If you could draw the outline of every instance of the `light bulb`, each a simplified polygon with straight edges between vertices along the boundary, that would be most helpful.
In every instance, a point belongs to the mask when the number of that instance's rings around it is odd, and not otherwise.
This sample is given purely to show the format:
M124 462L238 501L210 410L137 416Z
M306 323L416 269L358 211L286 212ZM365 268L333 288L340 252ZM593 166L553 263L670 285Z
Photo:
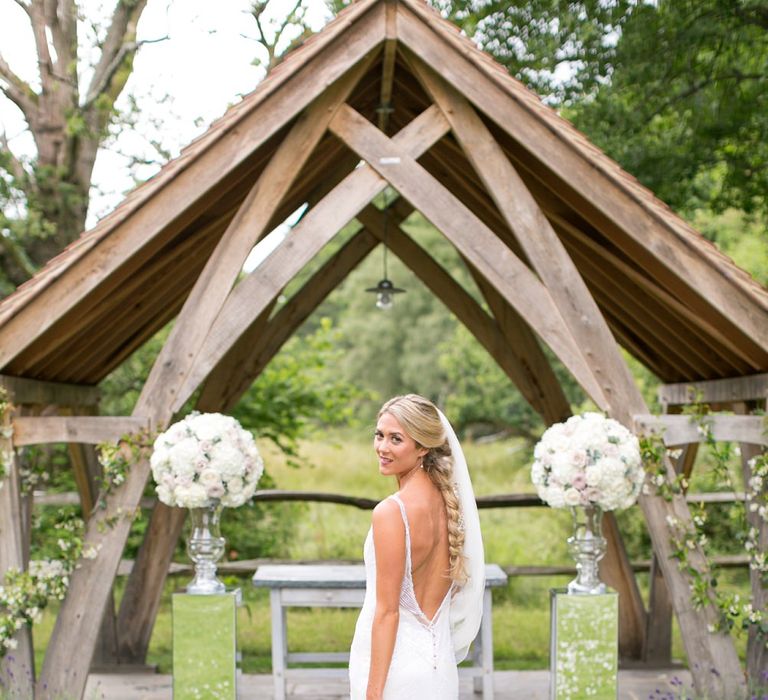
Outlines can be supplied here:
M393 306L393 295L388 291L381 291L377 295L376 307L383 310L390 310Z

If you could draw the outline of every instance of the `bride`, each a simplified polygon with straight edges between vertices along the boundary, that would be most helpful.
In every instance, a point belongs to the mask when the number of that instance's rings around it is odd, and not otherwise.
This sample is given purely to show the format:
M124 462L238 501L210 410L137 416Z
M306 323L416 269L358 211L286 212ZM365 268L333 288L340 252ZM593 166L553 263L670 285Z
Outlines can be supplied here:
M364 548L367 584L365 598L352 643L349 668L351 700L454 700L458 698L457 664L464 659L480 625L484 584L484 560L478 515L465 458L452 428L443 414L428 399L413 394L392 398L380 410L373 438L381 475L395 475L399 490L376 506Z

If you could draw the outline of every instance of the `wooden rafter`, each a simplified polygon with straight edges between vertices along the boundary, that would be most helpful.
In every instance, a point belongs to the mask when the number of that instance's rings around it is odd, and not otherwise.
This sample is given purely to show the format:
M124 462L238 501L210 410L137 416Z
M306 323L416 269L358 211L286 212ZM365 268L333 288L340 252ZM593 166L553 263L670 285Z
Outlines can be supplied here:
M504 335L497 324L459 284L421 247L403 231L393 227L387 234L389 248L399 257L469 330L519 389L524 398L540 413L546 412L541 397L542 390L526 363L527 358L521 358L519 348ZM384 236L383 214L372 206L367 206L358 217L363 225L382 241ZM401 215L412 207L404 205L397 211Z
M349 107L342 107L331 122L331 130L344 141L384 177L454 243L461 253L473 264L486 270L488 279L509 299L514 299L517 311L557 354L583 387L600 404L604 402L601 392L546 289L527 267L469 210L437 181L404 150Z
M396 16L396 10L394 2L387 2L385 9L385 32L386 38L384 44L381 83L377 120L379 129L386 132L390 119L390 115L393 110L392 102L397 43L395 22Z
M241 396L283 345L318 306L375 247L376 239L362 230L349 241L313 275L311 279L284 304L273 318L263 324L258 323L247 329L209 375L201 393L199 401L204 410L210 410L209 406L219 406L219 410L230 411Z
M190 370L210 328L238 275L248 254L257 241L267 233L266 227L305 163L325 133L329 122L336 110L346 99L372 61L368 58L362 61L322 94L298 119L250 191L222 237L194 286L146 382L138 407L140 411L145 404L161 405L173 402L173 394Z
M12 318L7 318L0 329L0 367L6 365L119 268L129 258L170 228L181 230L198 216L206 193L235 171L255 152L356 63L377 49L384 37L383 7L375 5L361 9L354 32L344 33L350 25L341 23L333 33L341 40L325 48L309 65L300 65L282 84L283 89L268 94L258 108L247 113L223 133L215 148L206 150L165 184L162 197L150 197L125 220L120 222L110 234L64 271L60 280L40 292L33 308L26 308ZM310 56L315 52L307 51L304 56Z
M744 341L760 348L768 347L768 311L757 311L755 302L742 287L714 270L709 259L684 243L676 231L656 213L639 202L629 189L587 161L583 153L555 131L531 109L525 100L515 97L473 62L479 59L457 45L460 40L431 27L431 11L414 3L398 3L398 37L402 48L431 67L475 105L540 164L575 194L568 202L589 220L602 224L610 223L616 233L622 235L624 244L632 247L632 253L652 267L667 286L697 313L711 316L725 332L737 333Z
M264 301L275 297L286 283L348 222L377 195L385 189L387 182L373 169L366 166L354 170L322 200L306 214L281 245L265 261L234 289L208 335L194 367L176 398L174 406L177 410L206 377L226 353L234 339L243 333L254 316L254 309L262 308ZM413 152L416 157L444 135L447 125L439 110L426 110L392 139L404 153ZM267 264L276 273L266 273L263 268ZM294 240L303 242L294 245Z

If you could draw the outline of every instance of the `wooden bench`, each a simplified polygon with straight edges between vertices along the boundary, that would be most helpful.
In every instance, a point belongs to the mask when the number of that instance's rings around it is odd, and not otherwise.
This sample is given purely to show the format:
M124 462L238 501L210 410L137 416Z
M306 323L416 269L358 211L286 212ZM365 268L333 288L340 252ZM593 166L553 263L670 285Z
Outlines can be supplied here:
M349 652L316 652L288 653L287 644L286 609L290 607L362 607L365 591L365 570L363 565L261 565L253 577L254 586L270 588L273 681L275 700L286 700L286 681L291 677L321 676L347 676L347 669L336 668L288 669L288 663L349 662ZM472 647L472 665L459 668L460 677L473 677L476 692L482 690L483 700L493 700L493 656L491 588L507 585L507 576L497 564L487 564L486 569L486 586L483 603L483 617L480 629Z

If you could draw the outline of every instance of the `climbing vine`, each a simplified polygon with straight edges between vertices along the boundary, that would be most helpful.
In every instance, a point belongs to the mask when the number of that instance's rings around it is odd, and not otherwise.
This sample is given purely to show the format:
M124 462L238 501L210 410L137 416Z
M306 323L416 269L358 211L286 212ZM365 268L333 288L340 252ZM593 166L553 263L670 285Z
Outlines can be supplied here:
M0 586L0 658L17 646L16 634L25 626L30 626L39 620L43 611L51 601L64 599L69 586L70 577L81 559L93 559L97 556L99 547L84 542L85 525L80 517L64 516L55 525L57 558L30 561L28 568L25 572L13 567L7 570ZM103 468L95 508L106 509L108 496L125 481L132 464L143 455L151 444L151 434L147 431L123 435L118 443L104 443L98 446L99 460ZM113 526L125 513L121 510L106 519L99 523L104 529ZM0 393L0 417L4 417L11 407L5 396ZM13 450L9 446L10 459L13 459ZM1 463L6 465L6 454ZM7 475L7 469L2 476Z
M764 610L755 609L751 601L743 602L738 594L727 593L720 588L716 568L705 550L709 543L704 529L707 522L707 514L703 503L691 504L691 523L686 524L673 515L666 516L673 556L680 567L690 578L692 602L699 608L713 601L718 611L718 622L710 627L710 631L755 628L768 645L768 617ZM750 477L746 486L746 504L737 501L733 507L741 511L736 514L743 523L742 545L749 556L750 569L761 572L762 586L768 585L768 564L765 550L761 546L759 528L748 525L747 510L758 515L762 523L768 522L768 454L762 453L749 461ZM647 473L646 493L655 493L670 502L675 495L687 492L688 482L684 475L669 476L664 461L664 456L679 457L679 451L666 449L661 435L654 434L641 438L641 448ZM716 441L712 431L712 419L707 405L698 401L686 408L713 460L713 473L718 482L730 490L734 490L728 462L738 449L728 442ZM698 548L704 555L704 562L689 555Z

